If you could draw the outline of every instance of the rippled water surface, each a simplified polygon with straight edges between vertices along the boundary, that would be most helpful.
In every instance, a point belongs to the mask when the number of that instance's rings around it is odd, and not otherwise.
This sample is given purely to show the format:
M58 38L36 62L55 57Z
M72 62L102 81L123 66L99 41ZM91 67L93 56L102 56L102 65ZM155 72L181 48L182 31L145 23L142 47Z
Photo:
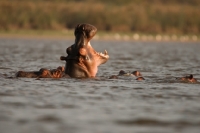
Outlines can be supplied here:
M100 66L96 79L75 79L71 78L53 79L40 79L40 80L24 78L12 78L18 70L27 70L25 71L38 70L41 68L47 68L51 69L65 64L58 59L62 55L66 55L65 49L73 43L73 40L22 39L6 39L0 38L0 45L0 129L1 133L97 133L173 133L177 133L181 132L186 133L199 133L200 129L200 84L184 83L176 81L175 77L179 77L191 74L200 81L200 43L160 42L134 42L112 41L99 41L95 40L91 42L92 46L98 51L102 51L107 50L111 58L107 63ZM142 81L137 81L135 77L121 77L118 79L108 79L109 76L118 74L121 69L128 71L140 70L146 80Z

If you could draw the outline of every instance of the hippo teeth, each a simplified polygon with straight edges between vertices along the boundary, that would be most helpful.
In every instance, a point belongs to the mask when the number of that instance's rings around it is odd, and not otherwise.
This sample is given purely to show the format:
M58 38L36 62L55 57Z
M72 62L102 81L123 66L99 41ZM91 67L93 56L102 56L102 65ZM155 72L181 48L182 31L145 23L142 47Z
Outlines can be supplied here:
M105 50L104 53L106 55L109 53Z
M105 58L109 58L108 52L105 50L104 53L100 52L97 52L97 54Z

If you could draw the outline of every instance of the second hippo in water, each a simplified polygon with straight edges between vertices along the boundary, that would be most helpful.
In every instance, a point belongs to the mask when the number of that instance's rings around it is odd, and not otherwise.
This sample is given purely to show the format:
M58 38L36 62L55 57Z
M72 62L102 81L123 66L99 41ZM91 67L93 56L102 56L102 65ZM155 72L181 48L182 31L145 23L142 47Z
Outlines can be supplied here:
M64 67L59 66L57 69L51 69L51 70L44 68L42 68L38 71L19 71L16 73L16 77L32 78L60 78L64 76Z
M100 53L95 51L91 45L89 41L93 38L97 31L97 28L92 25L88 24L79 24L75 29L74 36L75 34L75 43L69 47L68 47L66 51L68 55L66 56L68 57L61 56L60 59L66 61L65 69L65 73L74 78L86 78L95 77L98 71L98 66L104 63L106 63L109 58L109 56L106 50L105 51L104 53Z
M137 77L136 80L145 80L142 76L142 74L138 71L134 71L130 73L131 72L125 72L124 70L120 70L118 75L113 75L108 78L111 79L118 79L118 76L136 76Z
M120 70L119 74L117 75L120 76L134 76L139 77L143 75L138 71L134 71L130 73L131 72L125 72L124 70Z
M185 82L193 83L197 83L197 79L194 78L192 74L191 75L179 78L176 78L179 80Z

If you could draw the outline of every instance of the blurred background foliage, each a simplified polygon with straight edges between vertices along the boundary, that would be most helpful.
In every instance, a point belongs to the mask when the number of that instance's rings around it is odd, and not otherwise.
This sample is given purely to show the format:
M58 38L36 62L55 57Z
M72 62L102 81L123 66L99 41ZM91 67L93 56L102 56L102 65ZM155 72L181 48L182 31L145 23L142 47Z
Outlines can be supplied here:
M26 29L43 30L55 30L72 29L79 23L89 23L95 25L99 30L106 31L133 32L150 33L184 34L200 34L200 0L0 0L0 30L14 30Z

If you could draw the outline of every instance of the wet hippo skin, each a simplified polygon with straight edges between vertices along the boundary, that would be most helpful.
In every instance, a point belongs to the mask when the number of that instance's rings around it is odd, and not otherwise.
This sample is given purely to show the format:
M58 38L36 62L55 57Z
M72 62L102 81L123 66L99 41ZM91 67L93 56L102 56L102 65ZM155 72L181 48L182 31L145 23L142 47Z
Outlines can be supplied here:
M128 76L132 77L133 76L137 77L136 80L145 80L142 76L142 74L138 71L134 71L130 73L131 72L125 72L124 70L120 70L118 74L119 75L113 75L108 78L111 79L118 79L118 76Z
M191 75L179 78L176 78L179 80L184 82L193 83L197 83L198 82L197 79L196 80L192 74Z
M118 76L136 76L137 77L142 76L140 72L138 71L134 71L130 73L131 72L125 72L124 70L120 70Z
M49 70L45 68L42 68L38 71L19 71L16 73L16 77L20 77L31 78L60 78L64 76L64 67L58 67L57 69L53 69Z
M67 74L71 77L76 78L82 78L95 77L97 73L98 69L98 66L106 62L109 58L109 56L106 50L105 51L104 53L100 53L95 51L92 46L91 47L90 41L95 35L97 31L97 28L92 25L88 24L78 24L75 29L74 36L75 34L75 43L66 49L67 57L61 56L60 59L66 61L65 70L65 74Z

